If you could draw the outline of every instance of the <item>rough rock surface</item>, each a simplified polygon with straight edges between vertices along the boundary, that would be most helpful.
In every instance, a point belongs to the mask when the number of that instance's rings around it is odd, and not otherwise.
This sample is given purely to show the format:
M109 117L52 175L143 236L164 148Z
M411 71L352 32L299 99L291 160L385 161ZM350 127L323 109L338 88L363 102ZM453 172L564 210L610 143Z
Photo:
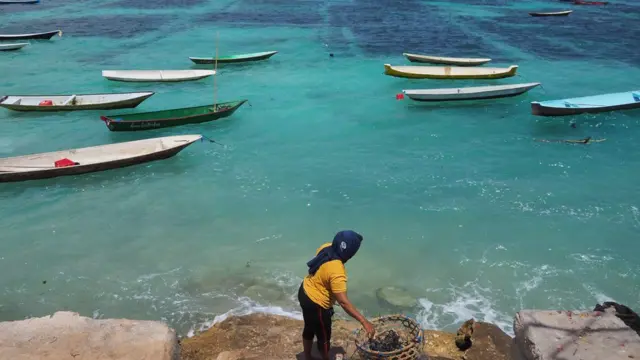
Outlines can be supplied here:
M57 312L52 316L0 323L0 359L15 360L39 359L48 360L106 360L127 359L150 360L178 360L180 351L176 334L164 323L152 321L140 321L121 319L94 320L72 312Z
M391 286L379 288L376 292L376 295L379 301L384 305L393 307L398 308L404 308L406 309L414 307L418 304L416 297L410 294L409 291L403 288Z
M613 313L556 311L523 310L516 314L514 324L517 345L528 360L556 360L560 359L603 360L621 360L640 359L640 337Z
M472 345L465 353L463 359L466 360L520 360L521 356L512 337L503 332L500 328L493 324L484 322L475 322L473 325L473 330L471 338Z
M182 341L182 360L285 360L302 359L301 333L303 325L302 321L274 315L253 314L241 317L231 317L200 334ZM500 351L509 351L512 339L498 328L490 324L476 323L480 325L474 330L472 347L466 353L459 350L454 343L456 334L431 330L424 330L425 345L423 350L429 360L504 360L511 359ZM351 321L334 320L332 331L332 353L347 353L347 359L360 359L355 351L354 330L360 328L359 324ZM314 344L314 356L319 359L320 357Z
M455 341L456 334L433 330L424 330L424 344L425 342L424 351L425 355L427 355L429 360L462 360L464 353L457 348Z
M259 359L264 360L278 360L302 358L302 347L301 334L303 325L302 321L280 316L263 314L252 314L247 316L237 317L231 317L200 334L182 341L182 360L210 360L214 359L239 360ZM339 350L351 354L355 349L352 332L358 327L348 322L338 320L333 322L332 335L332 347L334 352ZM316 357L320 358L314 342L314 353Z

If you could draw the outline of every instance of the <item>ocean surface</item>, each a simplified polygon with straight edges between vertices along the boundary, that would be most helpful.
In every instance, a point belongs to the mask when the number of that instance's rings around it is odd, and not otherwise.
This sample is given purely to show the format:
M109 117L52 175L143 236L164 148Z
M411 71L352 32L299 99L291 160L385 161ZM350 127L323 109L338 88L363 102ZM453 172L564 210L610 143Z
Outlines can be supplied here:
M369 316L394 312L376 299L376 289L386 286L404 287L420 304L405 311L427 327L452 330L469 317L494 322L511 333L513 313L523 308L588 309L609 298L640 311L640 151L640 111L557 118L534 117L530 112L530 102L640 89L640 2L615 0L608 6L576 6L562 1L274 0L44 0L38 5L0 5L0 33L23 33L61 29L64 36L36 42L18 52L0 53L0 94L71 94L151 90L157 93L135 109L47 114L19 113L0 108L0 157L4 157L179 134L203 134L223 144L195 143L171 159L90 175L0 185L0 320L13 320L71 309L87 316L166 320L183 336L232 314L262 311L299 316L295 293L317 247L342 229L354 229L366 237L358 255L347 264L350 299ZM493 59L489 66L519 65L518 76L509 79L476 81L406 80L383 75L383 64L408 65L403 52ZM213 103L214 95L220 101L250 99L232 117L220 122L133 133L111 133L98 116ZM221 66L215 79L169 84L110 83L100 75L106 69L192 69L188 56L214 56L217 47L220 55L275 50L280 52L267 61L237 66ZM503 84L534 81L543 85L517 98L449 104L424 104L395 98L404 89ZM533 139L578 139L588 136L607 140L587 146L537 142ZM569 17L532 18L528 11L558 11L574 9Z

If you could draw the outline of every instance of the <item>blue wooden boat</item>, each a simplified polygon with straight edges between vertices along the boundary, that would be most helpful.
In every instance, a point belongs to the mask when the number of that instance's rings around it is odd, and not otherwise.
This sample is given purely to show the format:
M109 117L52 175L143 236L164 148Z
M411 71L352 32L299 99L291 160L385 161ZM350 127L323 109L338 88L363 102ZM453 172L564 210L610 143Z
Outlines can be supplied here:
M640 108L640 90L626 92L605 94L592 96L539 102L531 102L532 115L547 116L560 116L573 115L585 113L596 113Z

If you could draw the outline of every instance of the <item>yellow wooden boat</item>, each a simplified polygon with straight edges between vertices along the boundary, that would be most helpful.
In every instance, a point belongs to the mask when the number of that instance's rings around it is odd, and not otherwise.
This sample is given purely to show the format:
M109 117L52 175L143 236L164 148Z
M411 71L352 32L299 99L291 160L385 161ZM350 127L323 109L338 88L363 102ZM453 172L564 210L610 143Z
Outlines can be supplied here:
M392 66L389 64L385 64L385 74L390 76L406 78L423 79L494 79L505 78L515 76L518 68L517 64L506 68L470 67L434 66Z

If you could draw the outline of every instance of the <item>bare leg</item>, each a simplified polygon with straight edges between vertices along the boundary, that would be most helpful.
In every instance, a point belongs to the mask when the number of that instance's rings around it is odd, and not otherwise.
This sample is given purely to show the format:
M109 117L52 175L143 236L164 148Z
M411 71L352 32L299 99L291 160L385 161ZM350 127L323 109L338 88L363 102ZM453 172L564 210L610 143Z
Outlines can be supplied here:
M311 354L313 342L313 340L307 340L303 338L303 345L305 360L313 360Z

